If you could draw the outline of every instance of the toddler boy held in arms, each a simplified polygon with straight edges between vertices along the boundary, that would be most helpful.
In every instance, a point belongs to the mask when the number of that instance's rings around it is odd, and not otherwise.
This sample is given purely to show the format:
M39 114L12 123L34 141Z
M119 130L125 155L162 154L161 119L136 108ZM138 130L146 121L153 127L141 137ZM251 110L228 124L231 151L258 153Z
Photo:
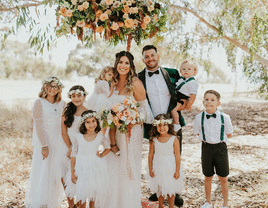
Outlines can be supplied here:
M206 203L200 208L212 208L211 197L211 182L215 171L220 181L223 198L223 204L222 208L227 208L228 204L228 184L227 177L229 174L229 169L228 152L226 143L231 136L233 132L233 127L230 118L230 116L219 111L217 108L220 104L220 94L214 90L209 90L205 92L204 97L203 104L206 109L207 110L197 115L195 118L193 129L194 133L195 134L199 135L199 138L202 142L202 155L201 153L202 170L205 177L204 183L206 196Z
M177 101L177 105L171 112L172 117L174 121L175 126L179 124L179 116L177 111L186 110L191 110L192 106L195 101L198 89L198 84L194 77L197 73L197 67L195 63L191 61L185 60L181 65L180 69L181 77L177 82L176 85Z

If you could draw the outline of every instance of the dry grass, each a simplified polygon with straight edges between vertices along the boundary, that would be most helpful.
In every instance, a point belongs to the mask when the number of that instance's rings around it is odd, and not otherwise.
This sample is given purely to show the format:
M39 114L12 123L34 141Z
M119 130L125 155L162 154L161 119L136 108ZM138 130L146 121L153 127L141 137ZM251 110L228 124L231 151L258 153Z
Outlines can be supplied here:
M32 118L31 111L21 106L17 106L12 109L7 108L6 106L2 106L0 109L1 118L0 116L0 141L1 139L0 154L1 159L0 164L0 207L23 207L26 184L28 180L30 170L30 166L32 153L31 139L32 125Z

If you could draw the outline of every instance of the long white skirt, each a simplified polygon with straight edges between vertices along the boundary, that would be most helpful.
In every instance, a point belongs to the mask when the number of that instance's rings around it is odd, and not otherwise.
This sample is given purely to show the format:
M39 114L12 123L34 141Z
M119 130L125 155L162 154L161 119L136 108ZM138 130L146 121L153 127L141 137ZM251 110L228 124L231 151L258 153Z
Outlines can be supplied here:
M106 201L105 208L141 208L141 173L142 151L142 145L143 133L142 129L140 125L136 125L132 128L130 141L128 143L125 134L121 134L118 130L116 133L116 141L118 146L120 150L120 156L116 156L112 151L105 157L107 161L108 166L109 184L109 193Z

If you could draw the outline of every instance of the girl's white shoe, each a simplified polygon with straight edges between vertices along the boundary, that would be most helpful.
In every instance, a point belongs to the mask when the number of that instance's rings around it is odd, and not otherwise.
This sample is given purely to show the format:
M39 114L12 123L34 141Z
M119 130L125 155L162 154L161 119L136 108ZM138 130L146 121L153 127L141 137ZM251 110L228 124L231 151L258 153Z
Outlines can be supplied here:
M207 202L200 207L201 208L212 208L212 205Z

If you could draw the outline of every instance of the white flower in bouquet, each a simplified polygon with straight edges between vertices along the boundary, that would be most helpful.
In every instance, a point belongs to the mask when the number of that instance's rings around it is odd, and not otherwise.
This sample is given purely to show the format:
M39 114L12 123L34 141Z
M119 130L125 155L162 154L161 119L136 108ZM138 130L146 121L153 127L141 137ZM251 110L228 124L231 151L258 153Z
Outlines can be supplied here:
M139 116L142 122L145 118L145 115L143 113L139 113Z
M128 119L124 116L123 116L119 119L126 122L127 120Z
M154 6L152 5L151 4L148 8L149 13L150 12L154 10Z
M125 3L129 6L133 5L132 4L132 1L130 0Z
M123 111L124 110L124 106L122 105L121 104L118 108L118 111Z
M126 12L123 16L124 19L128 19L129 17L129 16Z
M75 5L77 4L77 0L71 0L72 4Z
M121 2L117 1L115 1L113 5L114 8L118 8L121 4Z

